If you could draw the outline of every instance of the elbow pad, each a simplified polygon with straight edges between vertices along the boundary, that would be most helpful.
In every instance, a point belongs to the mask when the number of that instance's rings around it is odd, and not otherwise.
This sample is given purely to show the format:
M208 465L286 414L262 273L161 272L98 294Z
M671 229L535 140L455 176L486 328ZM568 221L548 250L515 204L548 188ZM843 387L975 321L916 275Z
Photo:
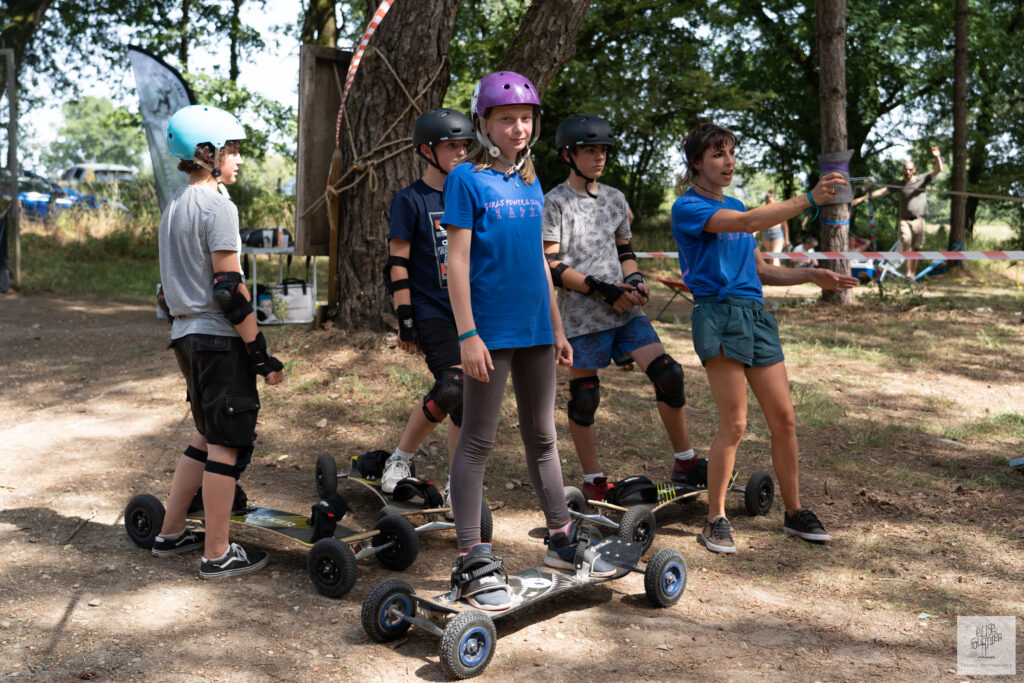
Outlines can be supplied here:
M411 289L411 283L409 278L398 280L392 280L392 266L404 267L408 273L410 266L410 260L404 257L389 255L384 268L384 279L387 290L393 295L397 291L403 289Z
M223 312L228 321L233 325L239 325L253 310L251 303L240 290L239 286L243 282L241 273L235 272L219 272L214 274L213 283L214 301Z
M560 262L556 263L559 257L556 254L548 253L543 254L548 263L551 272L552 284L556 287L564 288L562 277L562 275L569 267L565 264Z
M630 241L623 245L617 245L618 256L620 263L630 260L638 260L632 248Z

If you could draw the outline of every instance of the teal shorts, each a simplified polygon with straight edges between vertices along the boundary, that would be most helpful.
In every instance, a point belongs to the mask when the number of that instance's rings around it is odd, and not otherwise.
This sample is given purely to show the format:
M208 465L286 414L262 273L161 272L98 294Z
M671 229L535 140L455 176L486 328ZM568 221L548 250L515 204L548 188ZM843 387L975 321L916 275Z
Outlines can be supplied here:
M784 357L775 318L760 302L748 299L729 298L719 302L716 297L694 297L695 306L691 320L694 349L703 364L720 354L741 363L746 367L764 367L783 361Z

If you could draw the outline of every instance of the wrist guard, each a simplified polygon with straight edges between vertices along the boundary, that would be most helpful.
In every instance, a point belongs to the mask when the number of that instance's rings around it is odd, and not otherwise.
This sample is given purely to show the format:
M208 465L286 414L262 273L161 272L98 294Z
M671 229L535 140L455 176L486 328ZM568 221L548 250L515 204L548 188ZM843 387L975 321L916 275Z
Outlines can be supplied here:
M590 288L590 293L597 292L607 304L613 305L626 290L615 285L598 279L592 276L587 276L584 281Z
M400 340L404 342L417 342L417 336L414 324L413 312L412 305L404 304L398 306L396 310L396 316L398 320L398 335Z
M255 371L259 374L265 377L272 373L283 369L283 364L269 353L267 346L266 340L262 332L259 332L254 340L245 344L248 355Z

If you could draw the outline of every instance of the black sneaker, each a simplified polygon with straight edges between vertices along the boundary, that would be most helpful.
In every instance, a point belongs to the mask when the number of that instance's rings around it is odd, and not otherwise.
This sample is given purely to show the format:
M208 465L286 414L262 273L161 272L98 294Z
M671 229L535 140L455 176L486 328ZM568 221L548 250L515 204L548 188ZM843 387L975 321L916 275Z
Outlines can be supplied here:
M152 548L152 555L159 557L165 557L175 555L200 548L204 545L205 537L205 533L193 531L192 529L186 529L175 538L169 538L159 535L155 538Z
M589 538L580 542L579 535L580 526L575 520L571 525L569 535L559 531L544 541L549 546L545 555L544 564L549 567L559 569L575 570L585 564L589 564L589 572L592 577L599 578L604 578L612 576L616 573L616 567L602 558L600 554L589 548L590 544Z
M731 525L725 517L719 516L707 522L698 538L705 545L707 549L713 552L731 554L736 552L735 544L731 533Z
M796 536L808 541L817 542L828 542L831 538L816 515L808 509L802 508L791 516L785 512L783 530L788 534Z
M492 555L491 545L487 543L480 543L473 546L468 554L458 557L453 567L451 577L451 585L456 594L456 598L478 609L486 611L499 611L507 609L512 606L512 593L508 583L507 573L503 566L502 558Z
M216 560L210 560L205 557L201 560L200 577L204 579L216 579L234 576L258 570L268 564L269 556L267 552L259 550L252 551L251 556L237 543L232 543L224 557Z

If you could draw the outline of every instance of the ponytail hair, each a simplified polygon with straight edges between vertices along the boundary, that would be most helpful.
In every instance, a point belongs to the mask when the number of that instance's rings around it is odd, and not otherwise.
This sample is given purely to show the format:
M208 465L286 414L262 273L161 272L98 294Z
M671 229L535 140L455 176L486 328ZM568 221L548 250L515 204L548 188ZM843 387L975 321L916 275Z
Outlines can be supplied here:
M712 147L723 150L735 148L737 144L737 136L727 129L715 124L705 122L697 125L687 133L682 142L682 147L685 164L685 173L677 180L677 191L693 183L700 173L693 166L700 161L705 151Z

